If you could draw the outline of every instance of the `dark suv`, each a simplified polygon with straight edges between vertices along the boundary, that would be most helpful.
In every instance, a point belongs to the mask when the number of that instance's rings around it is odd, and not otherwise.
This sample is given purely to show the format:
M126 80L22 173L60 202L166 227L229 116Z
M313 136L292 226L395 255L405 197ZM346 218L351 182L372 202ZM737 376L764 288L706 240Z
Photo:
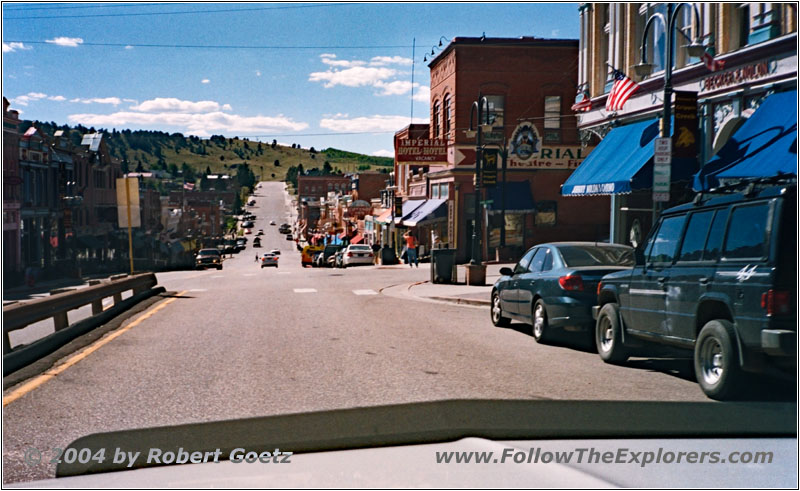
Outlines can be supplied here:
M796 255L797 211L796 182L766 185L752 182L746 185L698 195L694 201L663 212L643 246L636 251L636 264L632 270L614 273L604 276L598 288L598 306L594 307L597 350L604 362L623 363L638 348L646 348L648 342L693 350L696 378L706 395L715 399L735 398L749 390L750 373L794 373L796 368Z

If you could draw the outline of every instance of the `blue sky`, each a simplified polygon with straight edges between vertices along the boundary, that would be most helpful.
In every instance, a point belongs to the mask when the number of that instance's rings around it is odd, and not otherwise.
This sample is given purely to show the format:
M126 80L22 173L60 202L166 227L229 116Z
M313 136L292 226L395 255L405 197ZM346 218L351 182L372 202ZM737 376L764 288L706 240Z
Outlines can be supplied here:
M462 36L513 37L578 38L578 4L422 3L315 3L229 3L159 4L153 3L57 4L3 3L3 94L25 118L105 128L153 129L202 136L219 134L323 148L331 147L379 155L391 155L393 132L411 122L411 73L414 66L414 122L428 122L429 70L422 57L441 41ZM416 37L416 55L412 63L412 40Z

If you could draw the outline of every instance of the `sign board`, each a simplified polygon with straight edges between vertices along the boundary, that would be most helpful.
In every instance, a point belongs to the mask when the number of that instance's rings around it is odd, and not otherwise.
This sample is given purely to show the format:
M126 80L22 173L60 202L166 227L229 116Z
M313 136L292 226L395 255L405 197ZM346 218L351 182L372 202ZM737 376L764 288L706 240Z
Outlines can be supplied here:
M401 196L396 196L394 199L394 216L397 217L402 217L403 200Z
M654 148L653 189L653 201L660 202L669 201L669 197L671 177L672 147L672 138L660 137L655 139Z
M395 160L400 164L439 163L447 163L448 159L447 139L401 139L396 141Z
M486 132L482 132L482 137L483 143L490 144L502 144L505 136L502 128Z
M447 237L449 244L451 248L455 248L457 243L456 230L456 204L454 200L448 200L448 209L447 214L448 218L447 227Z
M696 159L698 154L698 141L699 137L698 120L698 110L697 93L688 91L675 91L674 121L673 142L673 151L672 155L677 158Z
M118 227L123 228L128 228L128 213L127 206L130 206L131 227L141 227L141 223L138 178L132 177L130 178L116 178L116 185L117 204L118 218Z
M498 156L498 151L486 150L483 153L482 165L483 163L482 174L482 185L486 187L492 187L496 186L497 180Z

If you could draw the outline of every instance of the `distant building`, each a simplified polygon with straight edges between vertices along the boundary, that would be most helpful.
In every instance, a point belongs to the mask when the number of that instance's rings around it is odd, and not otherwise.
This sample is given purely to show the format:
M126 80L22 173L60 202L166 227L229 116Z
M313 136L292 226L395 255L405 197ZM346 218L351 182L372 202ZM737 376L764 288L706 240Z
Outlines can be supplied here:
M21 191L20 154L19 115L18 111L9 109L10 103L4 96L3 101L3 249L3 262L4 280L11 284L18 283L21 279L22 266L20 244L20 231L21 219L20 215L21 203Z

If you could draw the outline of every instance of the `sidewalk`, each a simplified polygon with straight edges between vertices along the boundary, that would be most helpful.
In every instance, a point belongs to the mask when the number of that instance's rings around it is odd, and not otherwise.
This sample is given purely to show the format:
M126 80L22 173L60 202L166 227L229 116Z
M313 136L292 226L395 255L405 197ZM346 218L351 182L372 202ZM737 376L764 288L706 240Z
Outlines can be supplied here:
M506 264L487 264L486 286L472 286L464 284L466 276L466 265L458 265L458 284L433 284L428 281L409 285L408 292L413 296L423 299L478 306L490 306L491 302L490 297L492 286L500 276L499 271L500 267L513 267L513 263Z

